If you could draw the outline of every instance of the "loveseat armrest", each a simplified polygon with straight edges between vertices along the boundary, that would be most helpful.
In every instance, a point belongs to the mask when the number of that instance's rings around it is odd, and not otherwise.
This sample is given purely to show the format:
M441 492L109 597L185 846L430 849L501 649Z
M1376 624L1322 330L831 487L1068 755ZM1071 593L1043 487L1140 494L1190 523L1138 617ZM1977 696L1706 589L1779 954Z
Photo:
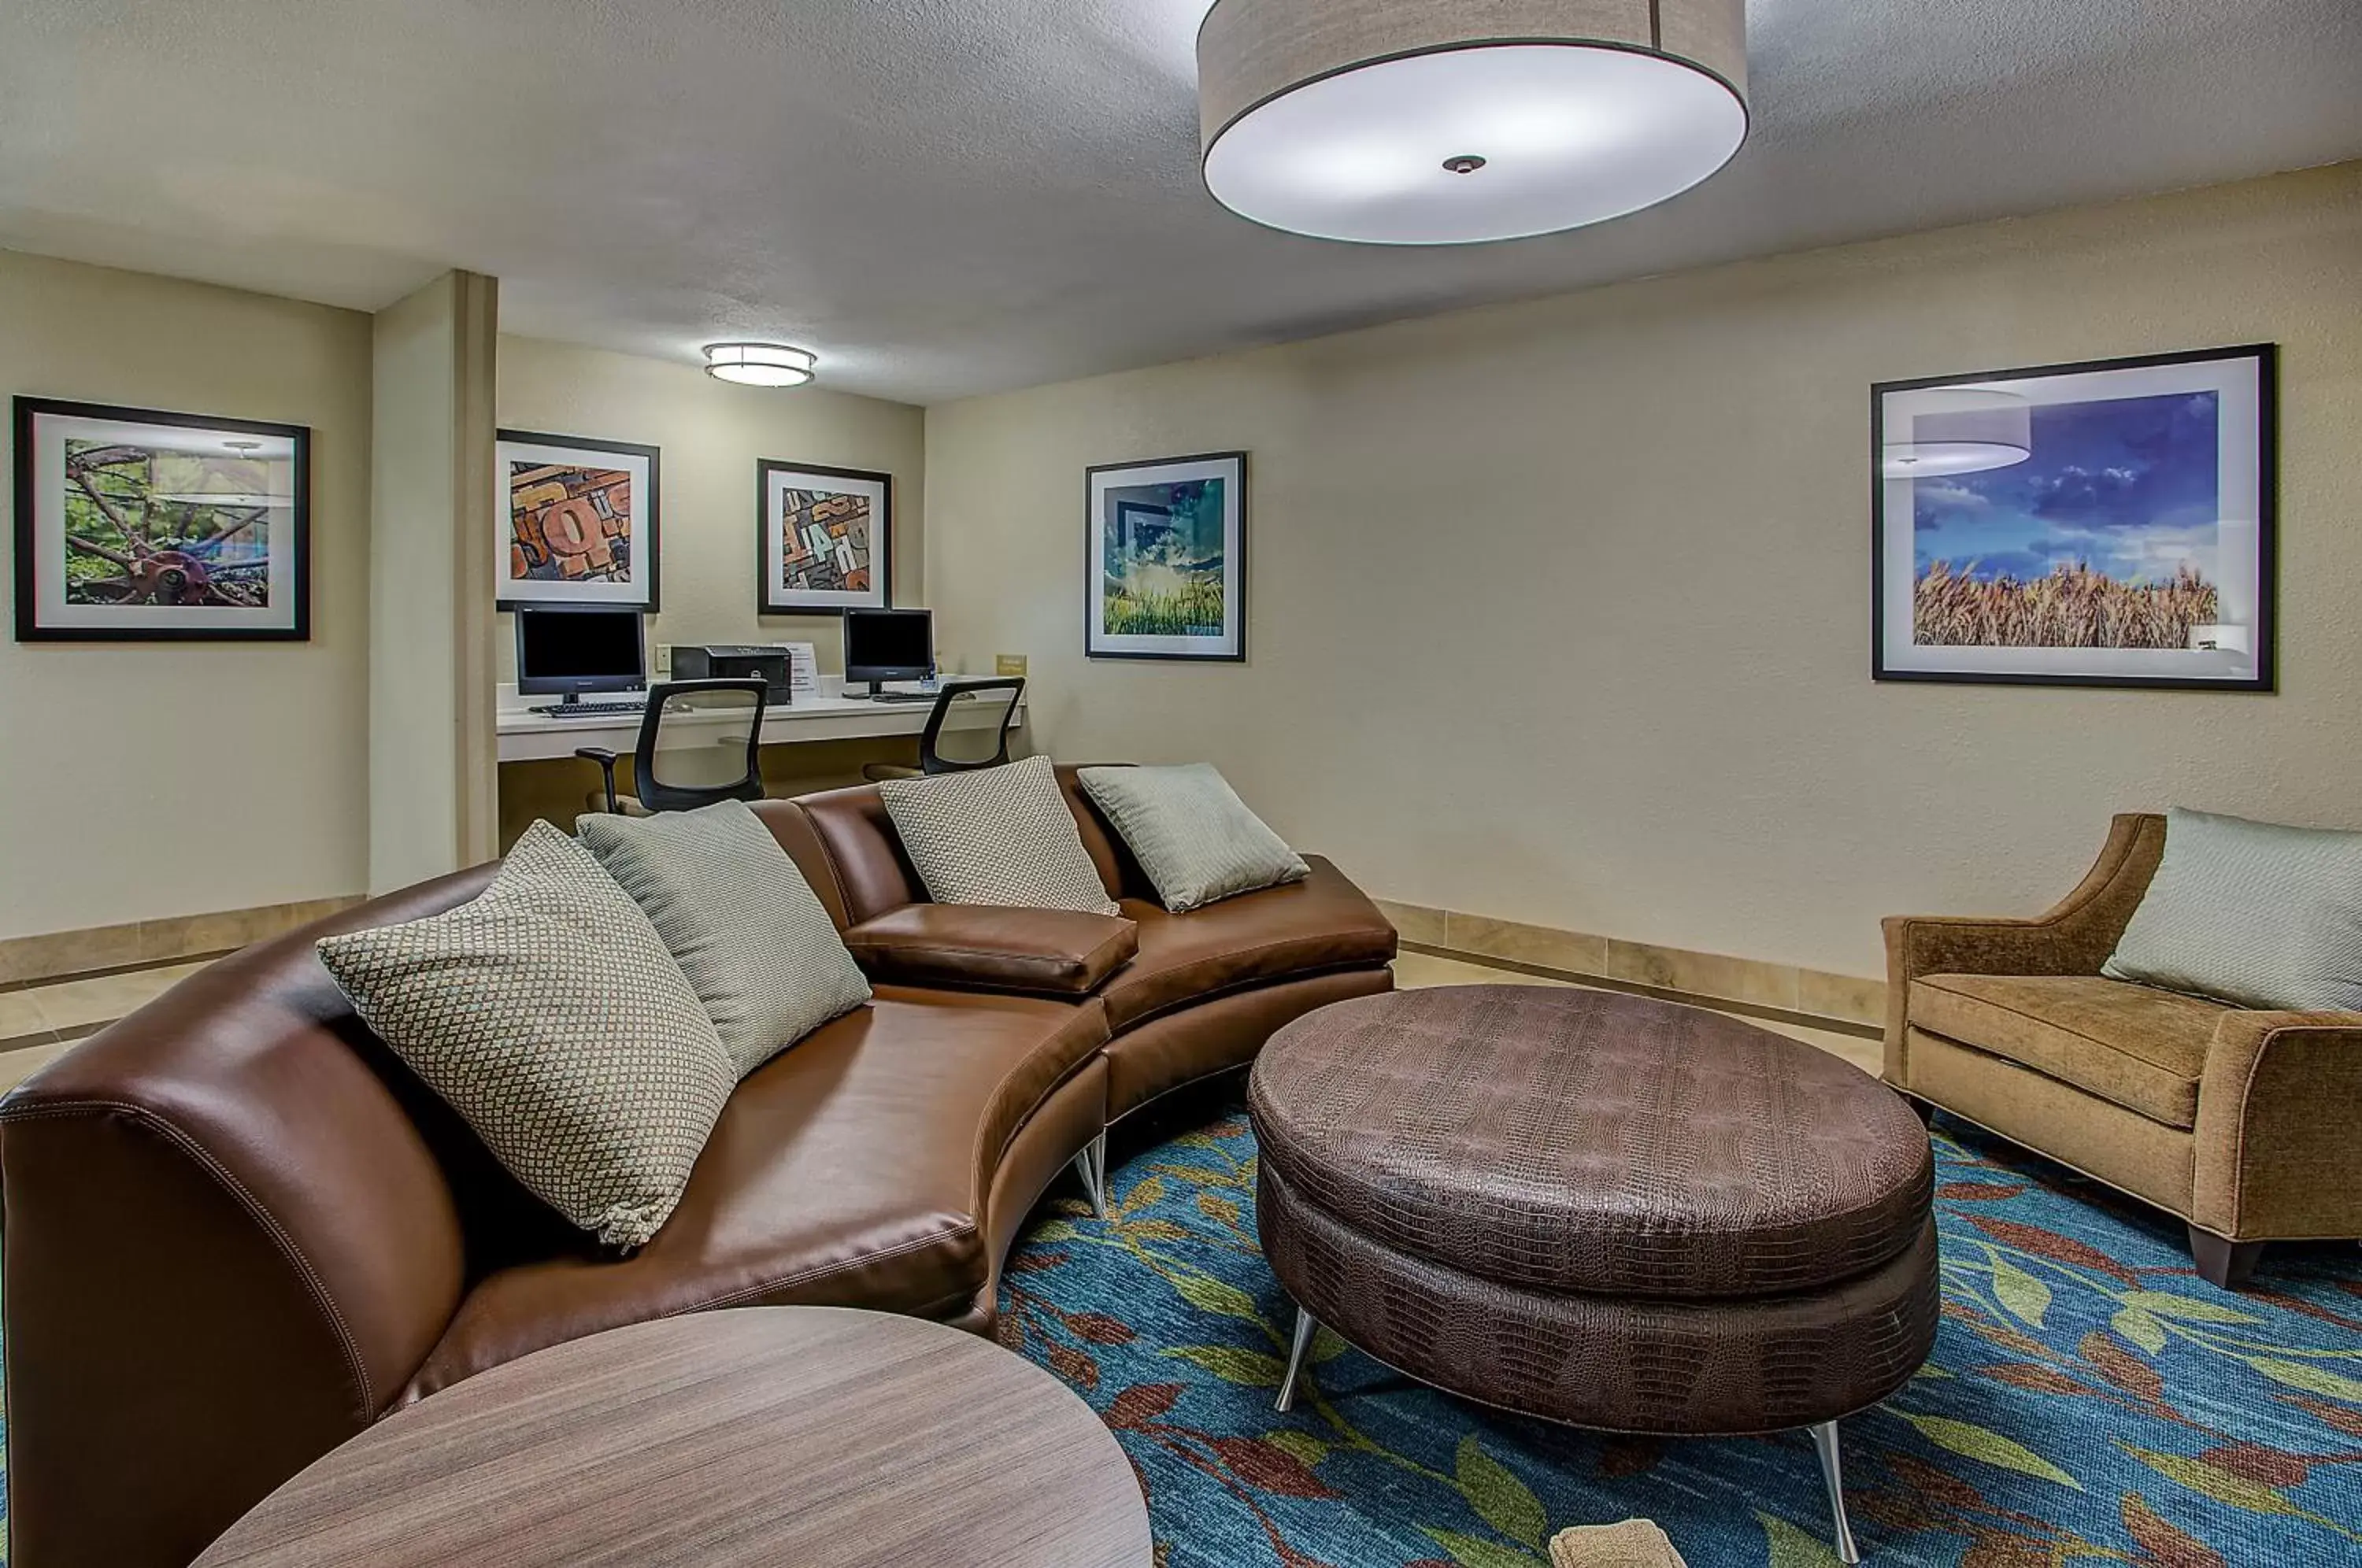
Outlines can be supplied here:
M1065 997L1087 996L1136 955L1138 948L1137 926L1129 919L1080 911L919 902L894 909L848 928L843 935L855 958L875 982Z
M2202 1075L2197 1116L2192 1219L2200 1227L2234 1241L2362 1237L2362 1142L2355 1134L2362 1121L2362 1011L2231 1011L2219 1021Z
M2072 892L2042 915L2027 918L1987 918L1951 916L1892 916L1882 921L1888 968L1885 1077L1890 1083L1907 1088L1906 1033L1910 987L1915 980L1934 974L2028 976L2097 975L2128 924L2162 858L2166 820L2159 814L2124 813L2114 817L2108 839L2092 867Z

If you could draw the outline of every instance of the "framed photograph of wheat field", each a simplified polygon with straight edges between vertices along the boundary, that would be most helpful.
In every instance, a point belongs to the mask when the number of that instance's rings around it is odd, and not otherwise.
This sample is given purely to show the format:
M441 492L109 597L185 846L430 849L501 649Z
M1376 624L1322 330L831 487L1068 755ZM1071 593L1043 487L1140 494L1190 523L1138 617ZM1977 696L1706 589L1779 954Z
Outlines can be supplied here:
M1094 658L1242 661L1246 656L1244 452L1230 452L1089 468L1087 472L1086 654Z
M16 635L21 641L303 641L310 637L309 504L310 429L301 425L21 396L14 401L14 541Z
M2277 431L2275 348L2260 345L1882 383L1872 389L1874 679L2268 691L2274 689Z

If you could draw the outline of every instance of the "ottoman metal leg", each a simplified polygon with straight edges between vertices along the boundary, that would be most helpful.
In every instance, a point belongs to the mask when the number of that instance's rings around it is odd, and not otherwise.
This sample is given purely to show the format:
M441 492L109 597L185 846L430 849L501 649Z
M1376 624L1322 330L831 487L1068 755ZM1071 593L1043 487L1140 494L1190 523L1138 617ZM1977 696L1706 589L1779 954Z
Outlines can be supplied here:
M1850 1530L1843 1494L1838 1422L1832 1421L1813 1426L1809 1430L1818 1458L1831 1508L1837 1549L1840 1561L1847 1564L1858 1564L1862 1559Z
M1299 1377L1315 1335L1319 1326L1316 1319L1300 1305L1297 1309L1292 1346L1284 1378L1275 1404L1276 1410L1284 1413L1292 1410Z
M1106 1179L1107 1134L1104 1131L1076 1154L1072 1163L1085 1187L1087 1196L1098 1219L1108 1219Z

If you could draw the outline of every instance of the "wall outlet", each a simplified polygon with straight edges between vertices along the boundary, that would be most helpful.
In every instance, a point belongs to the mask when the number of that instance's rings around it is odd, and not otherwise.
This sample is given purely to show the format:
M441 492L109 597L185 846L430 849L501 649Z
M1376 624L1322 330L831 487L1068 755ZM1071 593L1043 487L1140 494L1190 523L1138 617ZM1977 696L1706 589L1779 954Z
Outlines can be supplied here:
M1003 678L1022 678L1027 675L1028 657L1021 654L1000 654L996 656L996 676Z
M671 668L672 646L668 644L659 643L656 645L654 659L654 672L660 675L669 675Z

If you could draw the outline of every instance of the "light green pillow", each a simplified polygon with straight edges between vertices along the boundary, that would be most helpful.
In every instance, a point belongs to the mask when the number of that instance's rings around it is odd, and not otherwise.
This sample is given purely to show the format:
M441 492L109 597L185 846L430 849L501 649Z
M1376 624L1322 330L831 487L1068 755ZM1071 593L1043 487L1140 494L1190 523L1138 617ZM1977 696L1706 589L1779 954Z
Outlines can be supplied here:
M363 1021L429 1087L458 1112L491 1153L524 1187L574 1223L618 1247L647 1242L673 1210L735 1082L730 1060L700 1001L645 914L580 844L545 821L521 837L490 886L475 899L432 917L321 938L316 954Z
M1308 865L1242 802L1214 766L1203 763L1175 766L1087 767L1077 773L1081 785L1131 849L1169 911L1181 912L1245 892L1300 880L1309 874Z
M2159 867L2103 972L2108 977L2204 996L2252 1010L2362 1010L2362 833L2301 828L2176 809L2168 813L2167 843Z
M827 912L792 860L745 801L730 801L697 810L634 818L604 813L581 816L576 827L582 843L647 915L702 1003L742 1078L824 1022L870 1000L871 988Z

